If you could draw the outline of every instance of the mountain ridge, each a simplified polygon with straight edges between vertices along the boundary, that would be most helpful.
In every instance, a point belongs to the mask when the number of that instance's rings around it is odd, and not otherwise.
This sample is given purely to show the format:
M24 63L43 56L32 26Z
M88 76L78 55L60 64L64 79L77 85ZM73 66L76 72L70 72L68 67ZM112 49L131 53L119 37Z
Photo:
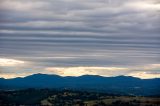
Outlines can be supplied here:
M128 76L123 75L115 76L106 76L96 75L92 75L88 74L77 76L62 76L54 74L48 74L39 73L35 74L29 75L22 77L8 78L6 78L0 77L0 79L6 79L6 80L10 79L23 78L29 77L32 76L36 76L41 75L46 76L44 75L51 76L64 77L62 78L67 77L75 77L73 78L81 77L90 76L88 77L93 76L98 77L109 78L122 77L134 78L139 79L145 80L152 79L160 79L160 78L153 78L143 79L138 77Z
M115 93L129 94L140 95L160 95L160 89L159 91L160 85L160 78L150 79L142 79L130 76L121 76L111 77L107 77L96 75L84 75L75 77L71 76L67 76L65 77L57 75L45 74L37 73L39 74L35 74L27 76L22 78L4 79L0 79L0 89L4 90L7 89L17 89L36 88L49 88L62 89L66 88L68 89L83 90L81 89L86 90L101 91Z

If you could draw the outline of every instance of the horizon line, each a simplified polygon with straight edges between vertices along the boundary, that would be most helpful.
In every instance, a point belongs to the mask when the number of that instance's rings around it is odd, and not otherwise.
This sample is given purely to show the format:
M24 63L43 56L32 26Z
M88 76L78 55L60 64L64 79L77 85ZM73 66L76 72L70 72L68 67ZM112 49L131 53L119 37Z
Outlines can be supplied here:
M122 77L120 76L126 77L130 77L139 79L143 80L152 79L160 79L160 78L154 77L156 78L143 78L132 76L123 75L111 76L95 75L91 74L87 74L76 76L64 76L56 74L52 74L40 73L34 73L29 75L23 76L21 76L12 78L8 78L0 77L2 79L6 79L6 80L10 79L23 78L35 75L39 75L37 74L42 75L44 75L57 76L65 78L66 77L73 77L77 78L75 77L89 76L97 76L106 78L110 78L113 77L111 78L116 77Z

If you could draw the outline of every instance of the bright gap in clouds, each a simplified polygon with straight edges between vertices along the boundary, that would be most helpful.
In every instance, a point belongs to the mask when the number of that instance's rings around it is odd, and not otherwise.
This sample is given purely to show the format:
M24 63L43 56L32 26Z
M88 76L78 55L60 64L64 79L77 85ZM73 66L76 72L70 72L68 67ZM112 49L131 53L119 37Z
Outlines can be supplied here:
M0 59L0 66L17 66L21 64L24 64L26 62L22 61L13 59L1 58Z
M124 71L128 70L128 68L114 67L84 67L80 66L82 67L49 67L45 68L46 71L56 74L63 76L74 76L89 75L94 75L109 76L114 76L116 73L116 71Z
M86 66L68 67L50 67L44 66L37 68L35 68L39 66L34 66L34 64L23 67L20 67L20 65L26 63L23 61L11 59L7 59L1 58L0 60L1 72L0 77L7 78L23 77L34 74L38 73L49 74L54 74L62 76L74 76L91 75L98 75L108 77L123 75L127 76L131 76L140 78L144 79L155 78L159 78L160 76L160 74L158 70L160 69L160 64L149 64L144 66L130 67L95 67L91 66L85 67Z
M49 67L44 69L49 73L54 74L55 74L63 76L73 76L90 75L98 75L108 77L123 75L127 76L131 76L141 78L143 79L158 78L160 77L160 74L158 70L160 69L160 64L150 64L145 66L129 67Z
M160 73L158 71L154 71L160 68L160 67L149 68L145 70L146 69L141 67L138 69L130 68L114 67L48 67L46 68L45 68L41 71L37 70L35 73L31 72L16 72L6 73L2 73L1 72L0 77L7 78L7 79L10 78L23 77L34 74L38 73L47 74L53 74L63 76L74 76L91 75L98 75L106 77L112 77L121 75L130 76L131 76L143 79L158 78L160 77Z

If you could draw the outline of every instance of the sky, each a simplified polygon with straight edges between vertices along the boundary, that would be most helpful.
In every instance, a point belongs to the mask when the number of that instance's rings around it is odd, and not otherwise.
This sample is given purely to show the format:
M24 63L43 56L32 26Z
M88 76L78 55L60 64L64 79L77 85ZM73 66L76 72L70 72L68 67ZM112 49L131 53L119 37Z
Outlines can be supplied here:
M79 76L87 74L92 75L99 75L108 77L121 75L130 76L146 79L151 78L160 78L160 4L160 0L0 0L0 77L7 78L23 77L29 75L38 73L51 74L55 74L63 76Z

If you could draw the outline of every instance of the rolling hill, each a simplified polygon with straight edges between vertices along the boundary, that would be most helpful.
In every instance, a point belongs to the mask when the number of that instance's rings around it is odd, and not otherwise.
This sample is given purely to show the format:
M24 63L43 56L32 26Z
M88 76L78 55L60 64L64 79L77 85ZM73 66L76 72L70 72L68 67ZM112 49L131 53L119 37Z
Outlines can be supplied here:
M160 80L159 78L151 79L142 79L136 78L129 76L125 76L109 77L105 77L94 75L85 75L77 77L63 77L56 75L38 74L34 74L23 78L19 78L7 79L0 78L0 89L5 90L17 89L36 88L47 88L62 89L66 89L85 90L94 91L111 93L116 94L121 94L140 95L160 95Z

